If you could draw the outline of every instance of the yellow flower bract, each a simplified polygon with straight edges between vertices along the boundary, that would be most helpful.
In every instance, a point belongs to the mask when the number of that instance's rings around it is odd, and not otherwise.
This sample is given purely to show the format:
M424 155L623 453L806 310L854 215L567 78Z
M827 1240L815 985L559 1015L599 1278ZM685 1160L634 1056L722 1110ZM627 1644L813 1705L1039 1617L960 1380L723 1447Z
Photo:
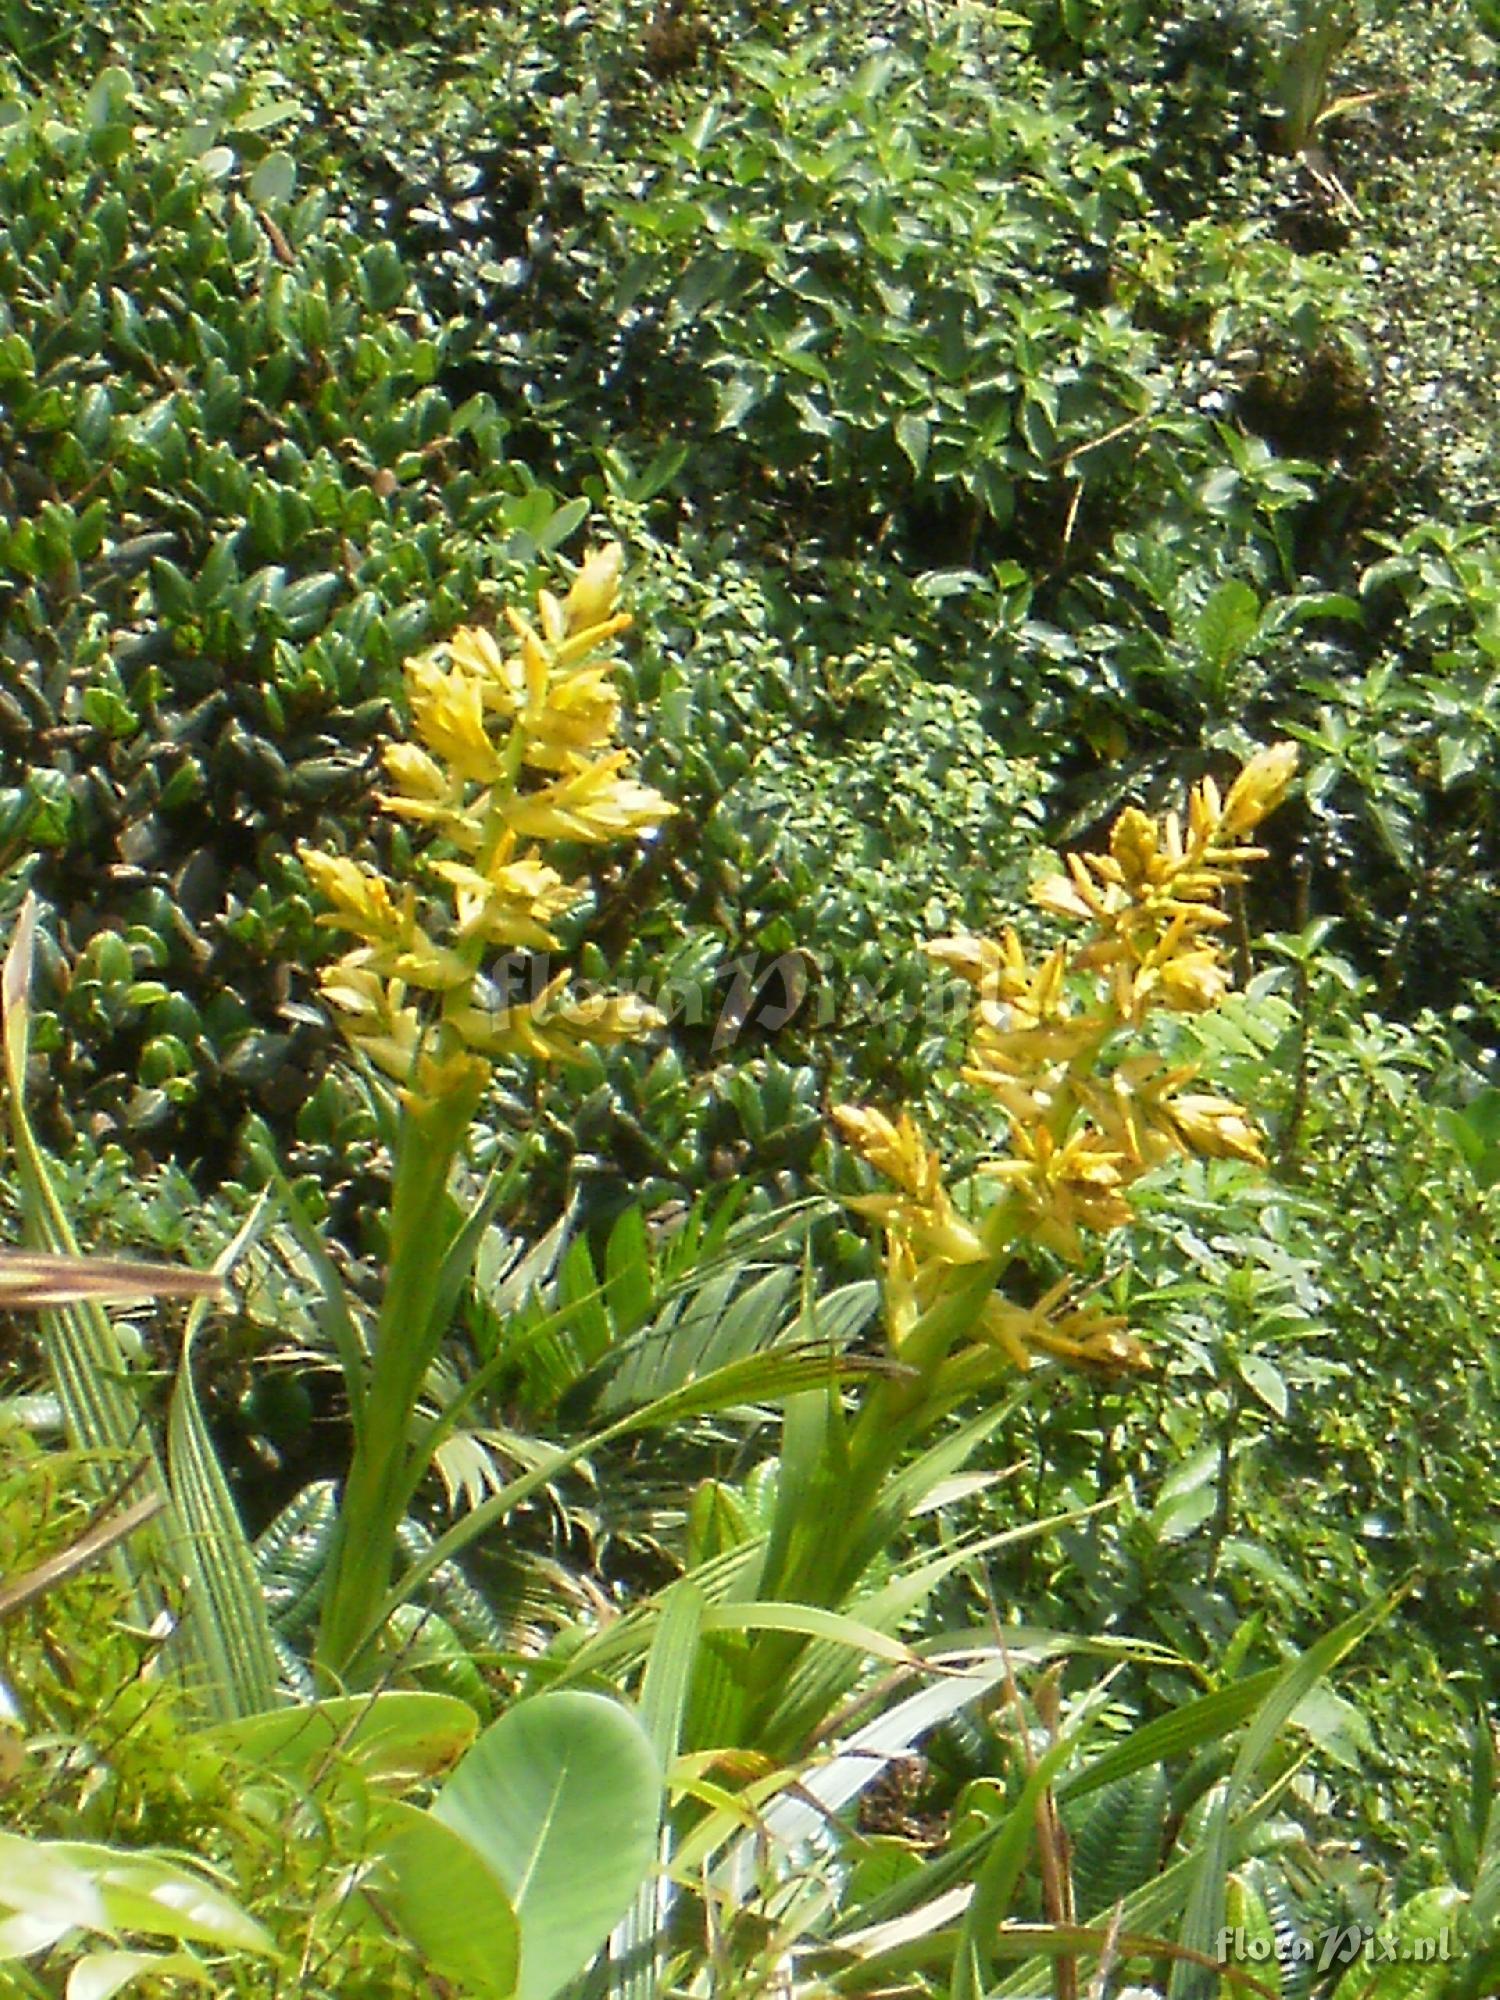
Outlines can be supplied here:
M612 643L632 622L617 606L624 553L613 543L587 554L565 598L540 590L535 624L508 608L509 643L482 627L464 628L405 668L412 739L389 746L383 761L390 788L379 802L419 837L423 888L394 884L368 864L306 848L299 850L310 880L330 906L317 920L352 935L359 944L321 974L322 990L351 1043L416 1101L427 1099L501 1055L522 1055L541 1061L575 1061L587 1046L632 1038L659 1022L654 1010L633 996L575 996L564 972L522 1003L490 1005L483 972L494 954L555 951L559 924L588 894L543 853L543 842L601 846L657 830L675 808L633 775L631 754L616 743L621 711Z
M1243 1106L1197 1086L1192 1067L1171 1067L1151 1045L1147 1029L1153 1012L1196 1013L1218 1006L1232 986L1219 937L1229 922L1223 895L1264 852L1247 841L1285 796L1298 764L1295 746L1282 742L1255 755L1224 796L1210 779L1193 788L1185 815L1122 811L1104 853L1071 855L1032 892L1040 909L1084 933L1033 963L1012 927L993 940L961 936L930 943L927 953L975 988L966 1081L994 1106L1006 1124L1006 1150L979 1166L978 1179L999 1189L999 1204L974 1221L960 1211L944 1183L941 1159L911 1117L845 1107L834 1114L845 1139L900 1192L853 1197L849 1204L884 1227L887 1324L895 1347L962 1276L959 1268L1029 1244L1075 1266L1087 1256L1087 1239L1128 1225L1130 1184L1174 1155L1264 1163L1261 1134ZM1144 1366L1144 1351L1118 1317L1071 1305L1071 1280L1063 1279L1034 1306L1018 1306L997 1290L980 1307L973 1331L1023 1367L1039 1352L1096 1369Z

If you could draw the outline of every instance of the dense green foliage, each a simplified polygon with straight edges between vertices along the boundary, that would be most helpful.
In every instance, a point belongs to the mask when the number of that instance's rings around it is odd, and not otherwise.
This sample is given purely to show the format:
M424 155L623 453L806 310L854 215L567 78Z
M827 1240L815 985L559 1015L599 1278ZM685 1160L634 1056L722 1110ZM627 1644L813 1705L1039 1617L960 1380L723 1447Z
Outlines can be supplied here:
M1014 0L659 0L561 8L317 0L0 0L0 855L7 932L27 890L40 902L26 1092L63 1213L83 1243L214 1261L240 1228L233 1307L196 1325L51 1315L7 1353L0 1405L0 1822L37 1847L37 1906L74 1914L26 1948L0 1871L0 1948L25 1993L231 1991L572 1993L555 1911L474 1798L567 1767L566 1729L523 1741L542 1699L614 1697L626 1783L670 1778L663 1882L572 1883L621 1991L1108 1992L1102 1958L1176 2000L1236 1989L1190 1958L1238 1926L1237 1968L1288 2000L1490 2000L1500 1976L1497 1730L1500 1040L1500 559L1491 133L1500 92L1500 13L1490 0ZM1254 1110L1267 1152L1159 1164L1076 1270L1079 1294L1129 1321L1150 1369L982 1373L908 1430L881 1351L880 1256L841 1203L884 1186L838 1139L835 1105L913 1112L963 1176L995 1143L964 1067L961 1010L921 943L1015 924L1033 953L1053 942L1027 891L1059 847L1099 853L1122 806L1159 811L1277 737L1298 743L1302 770L1225 931L1238 993L1164 1030L1167 1053ZM664 1016L651 1035L550 1068L502 1055L440 1138L347 1060L317 987L335 950L301 849L420 884L422 837L378 808L386 749L413 736L409 662L465 625L496 630L609 539L626 550L621 742L675 811L649 839L558 849L586 893L558 921L561 954L593 992L638 992ZM203 1726L215 1641L182 1672L134 1586L185 1544L240 1548L236 1516L257 1536L240 1699ZM8 1611L4 1595L111 1511L131 1433L80 1429L67 1369L81 1353L160 1438L164 1524ZM1421 1969L1282 1963L1270 1944L1394 1923L1452 1947ZM276 1677L340 1747L312 1766L240 1718ZM350 1750L331 1688L428 1701ZM1037 1309L1067 1263L1039 1237L1004 1274L1018 1310ZM498 1912L482 1947L452 1933L431 1890L447 1873ZM165 1925L183 1857L217 1886L197 1932ZM71 1247L25 1172L5 1204L46 1248ZM126 1938L131 1988L66 1982ZM108 1846L142 1853L137 1902L108 1877ZM976 1682L912 1672L946 1651Z

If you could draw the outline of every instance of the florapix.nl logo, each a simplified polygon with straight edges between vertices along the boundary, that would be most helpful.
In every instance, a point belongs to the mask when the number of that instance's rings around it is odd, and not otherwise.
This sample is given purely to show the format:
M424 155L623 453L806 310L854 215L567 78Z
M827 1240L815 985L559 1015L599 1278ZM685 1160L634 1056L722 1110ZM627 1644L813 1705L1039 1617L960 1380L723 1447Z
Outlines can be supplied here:
M1294 1966L1308 1964L1320 1973L1355 1965L1373 1967L1451 1962L1456 1954L1452 1928L1445 1924L1424 1937L1400 1936L1392 1929L1369 1924L1350 1924L1301 1933L1280 1930L1273 1935L1249 1931L1243 1926L1223 1928L1218 1935L1217 1955L1221 1964Z

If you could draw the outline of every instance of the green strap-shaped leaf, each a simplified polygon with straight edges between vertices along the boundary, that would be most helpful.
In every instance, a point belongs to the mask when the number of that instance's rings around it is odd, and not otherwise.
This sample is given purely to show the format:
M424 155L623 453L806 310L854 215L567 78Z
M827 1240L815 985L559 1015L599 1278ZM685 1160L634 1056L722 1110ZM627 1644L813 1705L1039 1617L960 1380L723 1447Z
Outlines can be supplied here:
M1189 1855L1171 1864L1110 1910L1094 1918L1094 1928L1106 1930L1118 1919L1121 1935L1153 1936L1167 1941L1161 1954L1177 1965L1193 1966L1195 1954L1179 1940L1170 1943L1172 1931L1192 1891L1197 1856ZM1299 1767L1295 1765L1265 1793L1251 1803L1232 1827L1231 1852L1236 1865L1245 1853L1257 1827L1269 1818L1286 1794ZM1034 1956L1026 1959L1016 1972L992 1988L988 2000L1031 2000L1048 1974L1042 1960ZM1268 1995L1273 1991L1249 1972L1231 1966L1223 1968L1222 1977L1232 1986ZM1196 1955L1200 1969L1218 1968L1217 1950ZM996 1957L1011 1955L1004 1931L995 1943Z
M128 1366L112 1324L97 1297L49 1307L37 1315L44 1351L72 1443L105 1459L108 1479L118 1477L112 1466L125 1461L136 1468L131 1483L140 1496L161 1501L160 1519L134 1539L117 1560L136 1620L148 1627L166 1611L176 1578L177 1527L166 1475L128 1383ZM28 895L18 916L0 977L6 1092L23 1227L31 1245L47 1253L78 1260L79 1247L27 1117L25 1098L30 1022L30 995L37 913L35 897ZM198 1646L198 1626L191 1613L173 1648L173 1662L197 1680L210 1678L214 1663Z
M194 1308L185 1333L169 1416L168 1435L170 1487L180 1535L177 1549L189 1579L189 1607L197 1630L199 1659L208 1667L208 1684L201 1694L213 1714L220 1718L254 1714L269 1707L276 1698L279 1674L268 1609L253 1554L201 1411L193 1377L193 1347L207 1308L202 1302ZM219 1261L217 1275L224 1277L255 1234L268 1208L264 1196Z
M38 1315L44 1350L72 1440L83 1450L114 1456L146 1457L151 1461L149 1485L165 1495L165 1484L135 1402L125 1383L126 1363L110 1321L96 1299L48 1306ZM16 921L3 969L3 1038L10 1131L14 1151L23 1226L31 1245L45 1252L77 1259L79 1248L32 1131L25 1104L30 1021L30 992L37 910L34 897L28 896ZM148 1606L148 1618L162 1607L159 1594Z
M640 1719L662 1769L669 1769L680 1747L707 1605L703 1594L690 1578L681 1578L666 1590L648 1656L640 1694ZM665 1868L670 1856L671 1834L664 1826L661 1843L661 1873L641 1885L626 1916L610 1939L610 1983L617 2000L655 2000L660 1989L672 1887Z
M1231 1775L1209 1817L1195 1860L1196 1872L1179 1942L1192 1951L1213 1955L1225 1924L1226 1883L1233 1861L1232 1828L1264 1760L1301 1702L1348 1652L1390 1612L1406 1587L1345 1621L1281 1671L1248 1724ZM1169 2000L1211 2000L1216 1983L1213 1973L1179 1961L1169 1988Z
M990 1944L993 1934L1008 1914L1014 1889L1037 1833L1037 1808L1052 1780L1078 1748L1078 1730L1070 1730L1052 1743L1028 1775L1025 1785L1003 1822L977 1874L972 1897L959 1931L951 1984L952 2000L981 2000L993 1983Z
M413 1563L379 1604L348 1658L358 1662L396 1607L408 1599L439 1568L490 1529L516 1506L586 1457L617 1438L670 1425L690 1417L754 1402L776 1400L829 1377L884 1372L885 1363L862 1357L830 1357L819 1349L777 1350L733 1363L652 1403L574 1445L554 1453L507 1485L447 1530L417 1562Z

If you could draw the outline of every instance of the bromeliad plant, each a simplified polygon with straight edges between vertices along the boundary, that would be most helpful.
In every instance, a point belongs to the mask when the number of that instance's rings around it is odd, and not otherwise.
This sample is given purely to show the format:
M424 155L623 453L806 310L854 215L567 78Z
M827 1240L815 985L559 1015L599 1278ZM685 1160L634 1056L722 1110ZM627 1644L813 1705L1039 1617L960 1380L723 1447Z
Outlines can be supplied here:
M631 621L617 607L622 551L613 544L588 556L565 599L543 589L535 626L511 609L512 645L471 627L407 666L412 738L388 749L385 809L415 829L421 885L395 883L370 863L304 849L301 861L332 907L320 920L358 941L321 975L322 990L357 1054L374 1075L397 1087L388 1115L394 1161L387 1286L368 1355L350 1321L339 1338L354 1444L329 1568L318 1656L326 1675L339 1678L379 1624L400 1524L453 1414L418 1418L424 1385L493 1207L494 1188L465 1214L448 1194L450 1175L497 1058L567 1061L584 1046L634 1037L657 1022L655 1011L632 995L576 995L565 971L514 992L560 943L557 926L587 895L547 856L550 843L602 845L653 832L674 808L632 775L630 753L616 743L621 713L612 643Z
M1034 900L1050 915L1086 929L1035 963L1012 928L995 941L960 936L929 945L930 955L976 989L965 1081L1005 1119L1005 1144L955 1193L941 1157L909 1114L845 1107L834 1114L845 1138L894 1188L854 1197L851 1205L882 1225L885 1329L894 1372L871 1387L849 1422L832 1396L797 1420L800 1438L784 1455L782 1505L758 1591L761 1595L836 1606L898 1529L913 1495L893 1473L903 1452L943 1414L1045 1356L1088 1369L1114 1371L1145 1366L1143 1345L1078 1282L1088 1241L1130 1224L1130 1185L1175 1155L1264 1162L1259 1132L1246 1110L1200 1083L1195 1066L1172 1062L1157 1031L1164 1021L1214 1009L1232 984L1221 938L1231 920L1223 898L1264 851L1251 844L1255 829L1285 795L1297 766L1295 746L1281 743L1254 756L1224 797L1210 779L1193 789L1186 816L1122 812L1105 853L1068 857L1066 869L1038 883ZM774 1704L790 1658L785 1642L766 1641L749 1670L750 1705ZM1064 1267L1034 1304L1011 1297L1004 1280L1015 1265Z
M1058 1654L1106 1650L1097 1635L949 1633L908 1653L896 1639L942 1579L995 1547L1057 1526L1042 1520L892 1562L909 1521L1000 1420L1011 1399L995 1395L1041 1357L1097 1371L1144 1367L1148 1356L1123 1319L1087 1298L1090 1243L1131 1223L1131 1186L1174 1157L1263 1162L1262 1139L1249 1113L1178 1059L1179 1030L1228 996L1225 897L1261 855L1254 832L1290 787L1297 753L1281 744L1253 758L1226 794L1203 782L1182 816L1123 812L1105 853L1074 858L1037 886L1040 907L1083 931L1037 962L1009 929L996 941L950 938L929 949L977 989L966 1079L1005 1122L994 1156L962 1180L909 1116L846 1108L837 1121L859 1152L895 1186L853 1198L884 1230L885 1370L852 1400L832 1381L789 1400L774 1481L700 1490L689 1516L688 1571L658 1601L584 1640L560 1665L579 1682L645 1658L642 1709L652 1714L667 1765L693 1775L731 1748L760 1760L753 1786L728 1811L697 1790L669 1821L669 1880L720 1901L726 1930L757 1883L782 1952L805 1948L828 1914L813 1891L796 1901L798 1856L824 1816L848 1806L880 1761L987 1689L1009 1683L1019 1727L1027 1713L1011 1675L1041 1663L1026 1650L1038 1637ZM1107 1682L1088 1687L1059 1726L1055 1690L1034 1705L1046 1750L1025 1762L1026 1782L996 1817L842 1922L842 1946L870 1957L847 1982L854 1992L913 1974L915 1947L964 2000L994 1988L998 1937L1038 1827L1047 1928L1026 1933L1065 1969L1077 1955L1138 1953L1206 1974L1226 1919L1229 1867L1297 1770L1279 1738L1319 1679L1390 1610L1390 1599L1348 1620L1293 1663L1215 1689L1094 1757L1085 1755ZM1045 1832L1055 1800L1074 1800L1239 1726L1247 1727L1230 1776L1198 1818L1195 1841L1162 1872L1156 1843L1123 1927L1108 1898L1078 1906L1054 1877L1063 1838ZM842 1706L873 1656L921 1673L924 1685L808 1773L808 1748L837 1741L850 1713ZM1013 1295L1012 1270L1046 1265L1053 1280L1030 1305ZM630 1940L643 1949L663 1930L658 1911L640 1910ZM1040 1990L1047 1976L1033 1961L1015 1992ZM950 1926L960 1886L974 1885L957 1933ZM980 1409L961 1425L939 1424L961 1402ZM1159 1666L1134 1641L1113 1655ZM763 1811L742 1838L745 1800Z

